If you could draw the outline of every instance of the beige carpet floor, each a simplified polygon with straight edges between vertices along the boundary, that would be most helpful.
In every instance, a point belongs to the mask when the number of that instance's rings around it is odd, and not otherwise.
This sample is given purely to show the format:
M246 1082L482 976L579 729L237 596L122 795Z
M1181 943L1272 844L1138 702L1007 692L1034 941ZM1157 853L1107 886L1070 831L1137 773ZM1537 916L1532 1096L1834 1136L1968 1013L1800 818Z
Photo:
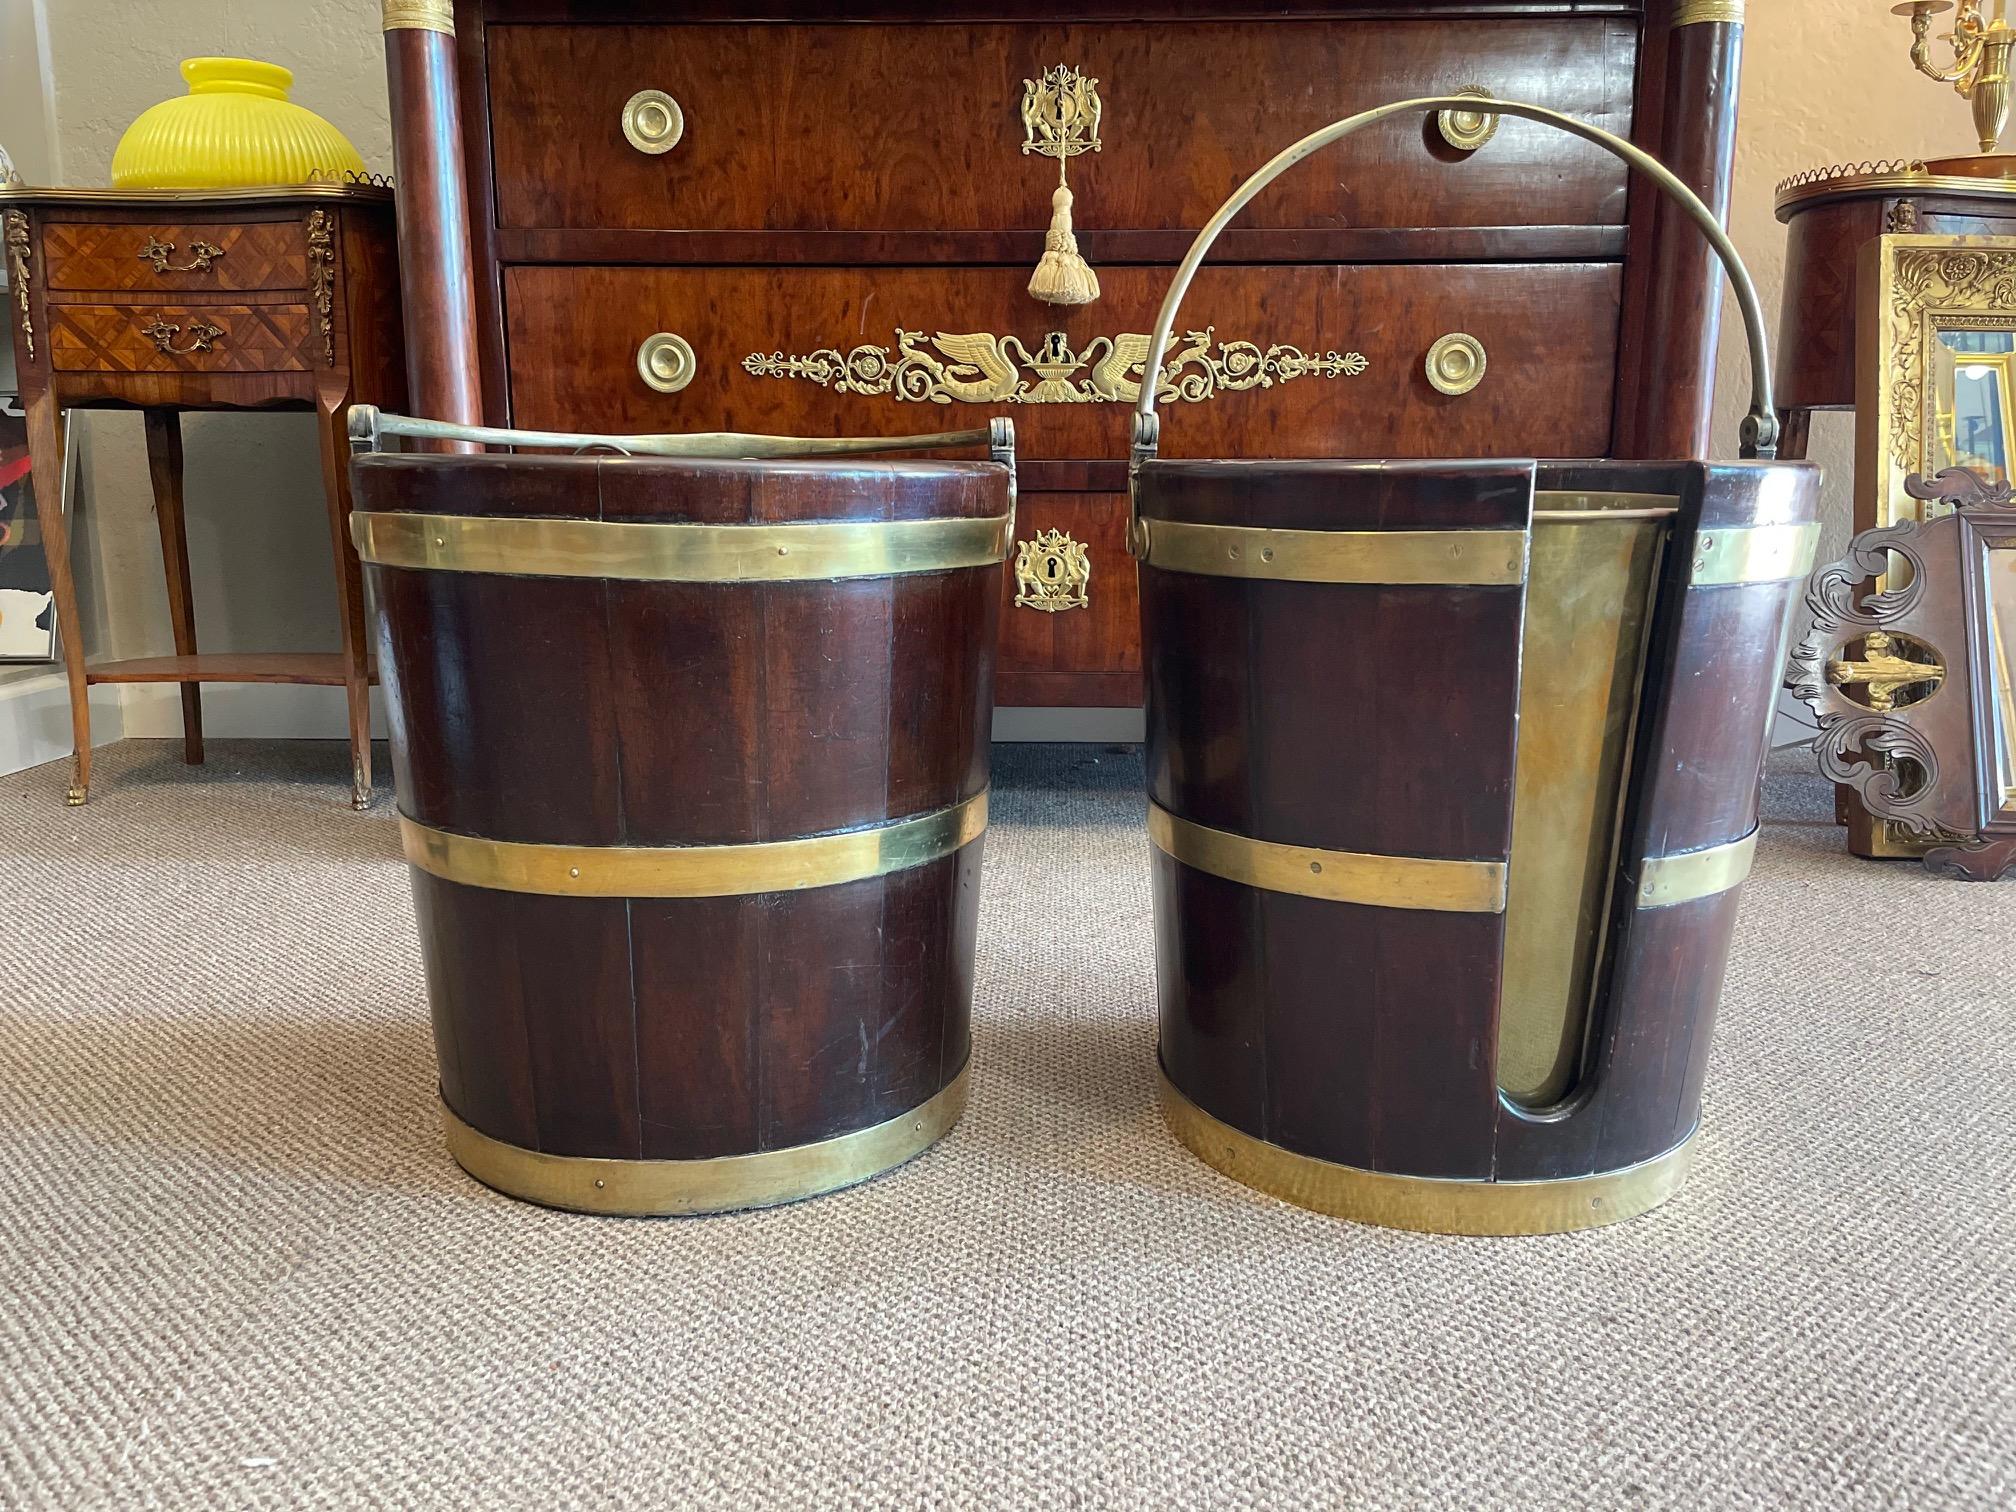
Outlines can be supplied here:
M1726 997L1696 1179L1667 1209L1608 1232L1511 1242L1406 1236L1332 1221L1259 1197L1204 1168L1166 1138L1154 1106L1149 924L1137 760L1096 746L1002 750L987 858L972 1110L948 1142L902 1171L850 1193L736 1219L616 1221L549 1213L497 1196L459 1174L441 1150L413 924L387 807L353 816L334 747L218 744L207 769L184 769L164 742L108 750L90 807L66 811L56 767L0 782L0 1507L336 1507L2009 1507L2016 1479L2016 885L1967 886L1846 857L1816 779L1777 775Z

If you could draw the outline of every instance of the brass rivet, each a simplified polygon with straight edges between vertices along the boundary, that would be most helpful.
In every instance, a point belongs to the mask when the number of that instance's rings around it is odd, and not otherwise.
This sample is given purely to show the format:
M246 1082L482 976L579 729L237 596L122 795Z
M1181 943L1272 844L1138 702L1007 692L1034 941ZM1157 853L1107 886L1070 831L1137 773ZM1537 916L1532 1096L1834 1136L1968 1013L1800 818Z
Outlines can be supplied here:
M788 555L788 547L780 545L777 549L777 553L780 557Z
M1319 874L1322 872L1322 863L1313 860L1310 864L1310 869L1312 873Z
M602 1189L606 1187L606 1180L597 1177L594 1184L597 1189Z
M1231 559L1236 560L1240 559L1242 552L1241 548L1237 545L1233 545L1228 548L1228 555Z
M574 867L569 870L570 877L577 878L581 875L579 867Z

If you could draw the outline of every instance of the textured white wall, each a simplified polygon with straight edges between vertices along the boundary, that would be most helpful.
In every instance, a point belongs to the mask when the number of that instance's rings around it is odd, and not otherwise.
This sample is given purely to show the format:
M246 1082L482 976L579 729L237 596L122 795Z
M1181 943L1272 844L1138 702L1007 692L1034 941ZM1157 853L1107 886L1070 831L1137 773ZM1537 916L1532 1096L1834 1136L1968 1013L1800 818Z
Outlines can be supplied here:
M1890 13L1890 0L1751 0L1746 30L1740 129L1730 221L1731 234L1758 283L1774 339L1785 268L1785 228L1775 220L1772 205L1776 183L1802 170L1862 160L1951 156L1976 150L1969 106L1949 88L1917 75L1909 62L1910 23ZM1844 413L1815 416L1810 455L1826 469L1824 561L1838 555L1852 529L1851 478L1854 416ZM1734 456L1738 425L1748 406L1748 369L1742 332L1733 301L1725 301L1712 454Z
M59 171L66 185L108 184L112 153L123 130L145 107L185 89L177 68L183 57L218 54L253 57L286 65L295 72L293 99L331 120L350 137L374 171L392 167L379 0L42 0ZM313 422L305 413L197 415L184 418L189 530L200 642L209 650L334 649L337 643L336 599ZM97 561L86 589L100 602L98 634L86 638L92 655L130 656L172 651L140 418L136 413L98 412L83 417L85 509Z

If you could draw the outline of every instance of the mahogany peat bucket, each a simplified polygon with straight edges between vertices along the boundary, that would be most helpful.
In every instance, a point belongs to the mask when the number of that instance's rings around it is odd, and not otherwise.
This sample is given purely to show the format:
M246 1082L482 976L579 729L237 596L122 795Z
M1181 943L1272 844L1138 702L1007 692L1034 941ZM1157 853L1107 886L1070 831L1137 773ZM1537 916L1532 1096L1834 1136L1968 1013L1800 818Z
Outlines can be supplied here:
M1493 100L1489 109L1561 126L1616 151L1677 195L1729 266L1752 344L1753 401L1740 462L1162 460L1152 383L1137 409L1130 544L1140 568L1162 1101L1172 1132L1199 1157L1238 1181L1316 1210L1398 1228L1513 1235L1589 1228L1644 1213L1687 1178L1717 1000L1757 835L1757 801L1790 623L1817 539L1817 469L1772 459L1777 429L1756 294L1713 216L1663 169L1617 138L1535 107ZM1391 114L1462 107L1458 96L1367 111L1302 141L1250 179L1191 248L1157 320L1164 334L1212 236L1272 177L1316 148Z
M638 1215L727 1211L788 1202L863 1181L922 1152L957 1123L965 1098L1001 564L1013 527L1013 439L1005 421L976 432L847 443L744 436L586 437L452 427L353 411L354 534L377 607L379 671L387 693L403 846L411 868L450 1152L472 1176L517 1198L576 1211ZM992 461L816 460L828 454L951 448L989 442ZM381 451L394 434L462 451ZM479 446L612 449L613 454L474 451Z

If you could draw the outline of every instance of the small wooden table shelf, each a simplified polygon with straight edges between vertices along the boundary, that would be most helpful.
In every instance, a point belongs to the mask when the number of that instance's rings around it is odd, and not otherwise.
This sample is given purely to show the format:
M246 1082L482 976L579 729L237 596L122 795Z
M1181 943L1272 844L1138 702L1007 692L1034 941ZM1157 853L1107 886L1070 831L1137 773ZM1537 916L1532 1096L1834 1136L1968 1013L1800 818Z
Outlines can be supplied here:
M0 220L30 452L38 477L63 477L61 414L71 408L136 408L144 411L150 471L162 544L175 654L85 664L61 493L52 487L36 490L71 700L76 762L68 802L87 800L91 765L89 685L168 682L180 685L186 761L203 761L201 683L286 683L346 688L354 807L367 807L371 791L368 638L360 568L349 538L347 411L353 402L404 408L403 352L392 194L383 186L313 185L201 193L0 189ZM181 413L188 410L314 410L339 601L340 649L321 653L199 652L184 519Z
M136 658L90 664L86 668L86 684L185 683L346 685L350 671L342 653L214 653ZM375 669L371 669L370 680L375 681Z

